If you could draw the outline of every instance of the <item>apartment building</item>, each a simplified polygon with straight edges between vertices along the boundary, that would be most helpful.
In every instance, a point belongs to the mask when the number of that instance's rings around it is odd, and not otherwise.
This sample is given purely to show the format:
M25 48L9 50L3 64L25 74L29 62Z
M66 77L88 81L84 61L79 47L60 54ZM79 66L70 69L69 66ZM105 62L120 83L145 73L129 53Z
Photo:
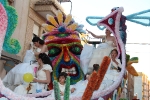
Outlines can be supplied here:
M137 98L141 100L149 100L149 95L150 97L149 92L149 87L150 89L149 85L150 87L149 83L148 76L142 72L138 72L139 76L138 77L134 77L134 94L137 94Z

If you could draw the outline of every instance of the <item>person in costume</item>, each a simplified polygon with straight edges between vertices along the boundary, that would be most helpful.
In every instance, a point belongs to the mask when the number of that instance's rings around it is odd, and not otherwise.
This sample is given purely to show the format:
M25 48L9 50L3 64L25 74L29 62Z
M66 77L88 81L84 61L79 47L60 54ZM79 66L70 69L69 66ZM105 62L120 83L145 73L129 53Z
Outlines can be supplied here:
M45 53L40 53L38 57L38 60L37 60L39 64L39 66L38 70L36 74L37 78L34 78L33 82L37 82L40 83L41 86L39 87L43 87L41 88L47 90L47 83L48 85L51 81L51 76L50 75L52 74L50 74L52 71L52 63L49 58L47 54Z
M75 92L70 95L71 97L75 97L82 96L86 88L91 77L91 73L87 73L85 76L85 80L82 80L78 82L74 85L75 90L76 88ZM93 72L96 71L97 73L99 66L99 64L93 64ZM101 87L100 86L99 90L102 90L106 88L106 83L102 82Z
M118 52L116 49L113 49L111 52L110 56L111 60L111 61L107 70L106 74L105 75L102 83L106 84L106 87L108 87L114 83L117 79L120 73L122 65L121 64L120 59L117 58Z
M66 83L66 79L68 75L67 73L63 72L62 71L59 75L58 80L58 84L60 91L60 95L61 97L64 96L65 89ZM70 94L72 94L76 89L75 90L74 85L70 85ZM53 97L54 99L54 90L51 95L48 97Z
M35 57L36 56L40 53L44 53L44 51L47 55L48 53L48 49L43 40L36 36L35 35L33 39L32 40L32 41L35 47L37 47L36 51L35 49L34 52Z
M17 65L7 73L8 74L4 77L3 81L7 86L8 84L8 87L12 85L18 85L23 83L23 78L22 78L25 73L32 73L34 76L36 72L39 65L38 64L36 61L36 55L37 57L39 53L44 53L44 51L47 55L48 54L47 50L47 46L45 44L44 46L44 41L39 38L40 37L34 36L34 38L32 40L33 44L38 48L35 50L33 50L33 45L31 45L31 49L26 51L26 53L23 60L23 63L21 63Z
M111 52L111 62L106 73L105 77L107 77L107 78L112 80L115 81L116 81L117 78L121 70L122 65L121 64L120 59L117 58L118 52L116 49L113 49Z
M39 65L36 75L37 77L33 79L33 82L36 82L37 84L32 83L27 85L26 84L20 85L19 86L15 88L14 92L18 94L23 94L32 93L36 93L37 87L36 85L38 84L38 89L39 87L41 91L40 92L46 91L47 90L47 86L51 81L51 74L50 74L52 71L52 64L47 54L43 53L40 53L37 60ZM29 86L30 88L30 89L28 88Z
M62 97L64 95L65 87L65 83L67 76L68 75L64 72L63 72L61 73L60 74L58 80L59 81L58 85L59 83L60 93ZM75 88L71 87L71 92L72 94L75 90Z
M92 72L93 64L101 64L102 60L104 56L109 56L110 53L112 49L114 49L116 46L116 41L114 36L111 36L111 31L107 29L106 29L105 33L107 34L105 35L98 35L100 36L93 34L95 33L90 32L92 31L87 30L89 34L90 33L93 37L97 38L101 38L102 39L102 43L100 43L98 47L94 50L90 61L89 63L88 70L90 72Z

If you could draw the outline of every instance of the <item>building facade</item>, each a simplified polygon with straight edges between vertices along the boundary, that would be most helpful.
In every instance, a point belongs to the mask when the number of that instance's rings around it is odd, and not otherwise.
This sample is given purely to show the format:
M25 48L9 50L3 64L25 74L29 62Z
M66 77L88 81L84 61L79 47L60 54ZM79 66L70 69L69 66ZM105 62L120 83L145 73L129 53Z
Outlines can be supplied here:
M22 55L24 55L27 49L29 49L30 44L33 36L33 33L39 36L41 36L41 34L45 32L45 31L42 26L42 24L46 22L46 14L51 14L49 15L55 16L57 10L62 10L60 11L64 12L61 6L57 0L14 0L13 6L16 8L18 15L18 25L13 35L13 39L14 38L18 39L20 43L22 48L19 54L17 55L20 56L22 59Z
M33 33L37 35L37 36L41 36L41 34L45 32L44 27L43 29L42 24L46 22L46 15L49 14L53 16L57 15L56 14L56 11L59 10L65 14L63 9L60 4L61 3L56 0L8 0L9 5L14 7L16 9L18 16L18 24L11 38L17 39L19 42L21 46L21 50L20 50L19 54L15 55L14 54L10 54L4 51L2 51L1 58L1 60L5 60L6 62L4 65L4 67L7 72L17 64L21 62L22 62L24 56L26 52L30 47L30 44L33 37Z
M149 100L149 95L150 97L149 92L149 85L150 87L149 83L148 76L145 74L141 72L138 72L139 76L138 77L134 77L134 94L137 94L137 98L141 100Z
M128 74L127 87L127 91L126 89L127 93L127 96L128 100L132 100L134 96L134 76L129 73Z

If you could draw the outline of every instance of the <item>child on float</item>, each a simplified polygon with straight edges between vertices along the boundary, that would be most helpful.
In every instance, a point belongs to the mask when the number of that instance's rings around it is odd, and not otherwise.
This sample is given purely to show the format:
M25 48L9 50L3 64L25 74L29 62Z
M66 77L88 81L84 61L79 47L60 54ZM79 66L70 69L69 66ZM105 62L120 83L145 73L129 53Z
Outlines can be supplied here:
M68 75L67 73L63 72L62 71L59 75L58 80L58 84L60 91L60 96L64 96L65 89L66 83L66 79ZM76 90L73 85L70 85L70 93L72 93ZM48 97L53 97L54 99L54 90L51 95Z

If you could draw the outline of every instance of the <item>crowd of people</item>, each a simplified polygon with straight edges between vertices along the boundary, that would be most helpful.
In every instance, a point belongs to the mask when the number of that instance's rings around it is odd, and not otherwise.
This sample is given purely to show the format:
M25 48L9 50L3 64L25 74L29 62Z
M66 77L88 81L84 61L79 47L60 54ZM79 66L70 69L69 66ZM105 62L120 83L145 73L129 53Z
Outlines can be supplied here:
M17 86L14 90L15 93L23 95L25 94L32 93L32 94L37 93L37 83L40 88L41 88L41 92L46 91L48 90L47 85L51 82L53 81L51 75L53 67L52 63L49 58L48 55L48 49L43 40L42 41L39 37L35 36L32 40L33 43L36 48L35 50L33 47L29 50L28 49L24 58L23 63L16 65L13 69L9 71L3 80L3 82L12 85L17 85ZM85 77L85 79L81 80L74 85L70 85L70 90L71 96L82 96L85 90L91 75L92 71L98 71L99 68L101 63L104 56L110 56L111 60L103 81L99 89L100 90L102 90L113 84L114 81L116 81L118 75L121 70L121 64L120 59L117 58L118 52L116 49L116 43L115 39L112 35L111 37L111 33L107 28L105 34L107 35L102 35L98 36L87 30L92 36L98 38L102 38L104 43L100 43L98 47L94 49L91 45L92 50L91 48L84 50L85 46L84 47L80 57L80 61L82 62L81 66L81 68L83 63L85 67L86 65L87 71L84 71ZM61 96L65 95L64 94L65 86L65 81L68 73L62 72L59 74L58 81ZM34 77L34 78L32 83L28 83L24 82L23 78L22 78L25 73L32 73ZM89 61L86 61L86 56L89 56L88 52L92 52L92 54ZM52 92L51 97L54 97L54 92ZM32 60L35 63L31 63Z

